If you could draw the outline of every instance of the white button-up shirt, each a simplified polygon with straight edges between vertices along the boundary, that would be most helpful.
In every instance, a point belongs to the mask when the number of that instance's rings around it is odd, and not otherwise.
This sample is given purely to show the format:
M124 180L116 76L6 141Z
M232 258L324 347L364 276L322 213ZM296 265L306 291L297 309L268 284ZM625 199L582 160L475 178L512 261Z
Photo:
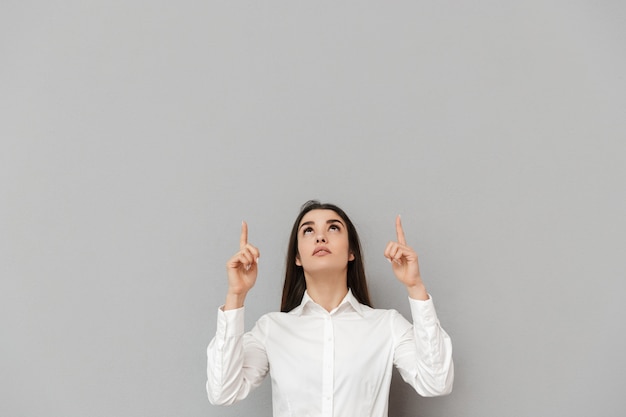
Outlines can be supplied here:
M261 317L251 331L244 334L244 308L226 311L219 309L216 335L208 346L207 393L211 403L227 405L242 399L270 373L272 385L273 413L275 417L367 417L387 417L389 392L392 375L392 365L396 366L404 380L423 396L445 395L451 391L453 380L452 348L450 338L440 325L431 299L424 301L409 299L413 325L395 310L373 309L359 303L350 291L338 307L330 312L316 304L306 292L300 305L289 313L270 313Z

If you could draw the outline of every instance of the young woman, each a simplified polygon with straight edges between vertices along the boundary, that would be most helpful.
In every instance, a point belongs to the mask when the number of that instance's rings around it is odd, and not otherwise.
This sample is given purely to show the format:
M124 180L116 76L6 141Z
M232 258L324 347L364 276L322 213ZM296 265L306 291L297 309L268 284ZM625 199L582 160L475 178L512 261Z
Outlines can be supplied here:
M338 206L310 201L303 206L293 226L287 257L281 311L262 316L250 332L244 333L244 299L256 281L260 251L248 242L248 224L242 223L240 250L227 262L228 290L225 303L218 311L217 333L208 346L207 393L211 403L227 405L243 399L270 373L272 385L273 413L275 417L331 416L386 417L393 364L397 367L403 379L424 397L448 394L452 390L453 376L452 349L450 339L440 325L431 299L421 278L417 254L407 245L400 219L396 219L397 241L388 243L383 254L390 262L395 276L407 289L413 325L395 310L373 309L369 300L358 235L348 216Z

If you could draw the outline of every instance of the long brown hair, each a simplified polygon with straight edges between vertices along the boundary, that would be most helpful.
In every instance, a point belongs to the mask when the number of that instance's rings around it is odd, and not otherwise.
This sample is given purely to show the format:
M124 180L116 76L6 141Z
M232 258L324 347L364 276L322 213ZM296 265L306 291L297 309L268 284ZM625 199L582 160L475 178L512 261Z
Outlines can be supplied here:
M312 210L331 210L338 214L345 223L348 232L349 248L355 259L348 262L347 279L347 285L351 290L356 299L361 303L371 307L362 257L360 241L356 229L344 211L334 204L322 203L316 200L310 200L302 206L299 214L294 223L290 237L286 260L285 278L282 295L281 312L289 312L300 304L306 288L304 273L302 266L296 265L295 261L298 254L298 228L303 217Z

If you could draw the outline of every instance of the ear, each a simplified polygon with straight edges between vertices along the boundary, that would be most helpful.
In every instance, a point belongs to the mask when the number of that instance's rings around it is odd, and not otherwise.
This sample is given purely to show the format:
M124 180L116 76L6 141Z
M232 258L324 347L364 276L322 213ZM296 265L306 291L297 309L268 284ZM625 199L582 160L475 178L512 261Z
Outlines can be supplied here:
M297 254L295 260L295 264L298 266L302 266L299 254Z
M354 256L353 252L350 252L349 257L349 261L351 261L355 260L355 256Z

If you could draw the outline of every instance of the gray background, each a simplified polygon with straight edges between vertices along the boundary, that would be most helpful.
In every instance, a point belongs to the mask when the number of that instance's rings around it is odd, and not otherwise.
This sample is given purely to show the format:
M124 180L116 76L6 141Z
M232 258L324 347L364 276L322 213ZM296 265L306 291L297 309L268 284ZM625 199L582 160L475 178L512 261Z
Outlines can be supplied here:
M226 293L225 262L237 249L241 219L250 224L250 240L262 250L259 281L247 300L247 328L263 313L278 309L288 232L301 204L312 197L338 204L349 213L361 233L374 305L408 313L405 291L395 280L381 251L394 234L394 215L402 214L409 243L419 252L424 279L434 298L442 324L453 338L456 377L454 393L443 398L422 399L397 378L393 379L390 416L623 416L626 338L625 265L626 3L619 1L423 1L401 2L19 1L3 0L0 6L0 274L0 416L271 416L271 396L268 381L245 401L230 408L211 407L205 395L205 349L215 330L215 314Z

